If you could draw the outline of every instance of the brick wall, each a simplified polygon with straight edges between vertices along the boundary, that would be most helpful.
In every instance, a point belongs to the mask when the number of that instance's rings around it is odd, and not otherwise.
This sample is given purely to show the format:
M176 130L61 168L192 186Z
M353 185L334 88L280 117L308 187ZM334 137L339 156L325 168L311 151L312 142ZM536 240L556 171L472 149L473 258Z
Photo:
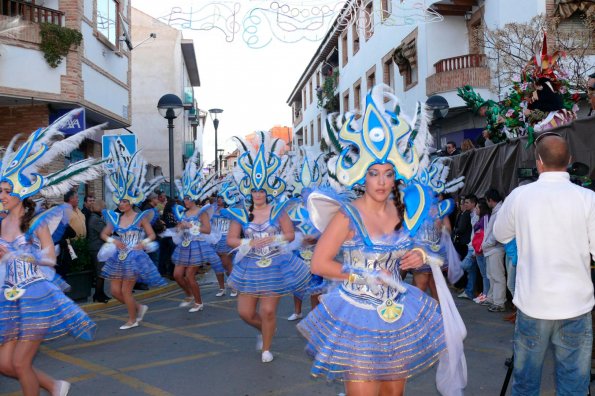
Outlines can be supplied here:
M426 78L426 94L429 96L441 92L454 91L459 87L466 85L470 85L476 88L490 88L490 72L488 67L475 67L448 71L434 74Z
M47 105L28 105L26 106L0 106L0 146L6 146L15 134L24 133L23 140L29 135L28 134L38 128L47 126L49 121L49 109Z

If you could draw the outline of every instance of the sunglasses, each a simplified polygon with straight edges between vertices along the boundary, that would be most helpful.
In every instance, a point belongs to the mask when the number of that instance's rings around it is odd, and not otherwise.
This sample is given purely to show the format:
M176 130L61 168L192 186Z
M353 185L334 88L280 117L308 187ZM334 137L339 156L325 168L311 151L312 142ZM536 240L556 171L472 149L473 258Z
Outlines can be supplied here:
M553 136L562 137L559 133L553 132L544 132L537 136L537 137L534 142L534 145L537 146L542 139L548 136Z

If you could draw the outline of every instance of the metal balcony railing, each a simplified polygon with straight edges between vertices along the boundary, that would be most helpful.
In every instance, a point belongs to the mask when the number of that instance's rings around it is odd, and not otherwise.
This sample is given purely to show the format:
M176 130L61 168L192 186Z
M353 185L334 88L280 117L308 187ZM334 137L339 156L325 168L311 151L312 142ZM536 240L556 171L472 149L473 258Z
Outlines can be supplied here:
M440 73L450 71L470 68L481 67L487 67L486 56L483 54L469 54L445 59L443 59L434 64L436 73Z
M3 15L11 17L20 17L27 21L38 23L50 23L62 26L64 21L64 12L48 8L35 4L35 1L11 0L0 0L0 15Z

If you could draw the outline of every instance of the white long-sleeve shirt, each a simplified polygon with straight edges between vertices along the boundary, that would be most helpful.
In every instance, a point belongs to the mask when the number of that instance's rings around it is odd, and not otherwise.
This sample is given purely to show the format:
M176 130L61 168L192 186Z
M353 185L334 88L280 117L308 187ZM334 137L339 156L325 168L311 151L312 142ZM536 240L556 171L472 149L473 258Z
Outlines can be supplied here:
M543 172L536 182L515 189L507 198L499 212L494 225L494 235L501 243L506 243L516 237L518 251L514 303L524 314L537 319L558 320L571 318L590 312L595 302L590 272L591 257L595 257L595 193L570 182L568 172Z

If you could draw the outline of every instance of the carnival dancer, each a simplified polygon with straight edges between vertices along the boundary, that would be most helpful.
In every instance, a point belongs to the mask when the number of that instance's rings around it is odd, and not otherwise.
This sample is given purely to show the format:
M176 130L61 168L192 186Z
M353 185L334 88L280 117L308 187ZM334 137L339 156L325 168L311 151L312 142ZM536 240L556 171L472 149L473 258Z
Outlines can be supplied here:
M138 327L148 310L148 306L137 303L132 294L133 288L136 282L141 282L149 286L161 286L166 284L147 252L155 251L158 247L155 241L156 236L150 224L153 211L135 212L134 206L142 202L149 193L163 180L162 176L153 179L149 182L145 182L146 168L146 163L137 151L129 157L123 157L113 143L110 147L110 160L107 168L110 173L107 184L112 193L112 200L118 207L119 213L108 209L104 213L107 223L101 234L101 239L106 242L98 253L98 261L106 261L101 273L104 279L110 279L111 293L117 300L126 305L128 313L128 321L119 328L125 330Z
M53 395L66 395L71 387L68 382L54 379L38 369L33 368L33 361L41 343L67 334L89 341L94 337L96 325L77 305L63 294L62 288L68 286L55 273L56 257L50 229L58 224L67 224L71 207L67 205L57 206L34 217L35 205L31 197L39 193L47 197L57 197L79 184L101 176L101 162L90 158L74 163L54 173L41 176L39 169L56 159L67 154L79 145L82 140L100 130L104 125L89 129L64 140L60 130L80 114L81 108L68 113L46 128L34 131L18 150L12 151L19 135L14 137L3 156L0 180L0 200L8 215L1 221L0 245L0 373L18 379L24 396L38 395L41 387Z
M172 261L175 265L174 278L185 293L185 299L180 303L180 307L190 307L189 312L195 313L204 309L199 286L196 280L196 275L200 267L206 263L210 264L217 276L220 289L224 289L224 283L223 279L224 269L220 259L211 245L212 239L210 240L211 228L209 211L214 210L208 203L201 208L196 204L207 199L210 193L215 191L216 183L216 173L206 180L203 174L201 162L199 160L199 148L196 144L193 156L187 161L183 174L182 180L175 180L179 198L184 201L184 207L177 204L174 208L174 214L178 223L176 228L177 232L173 239L177 246L172 256Z
M211 217L211 225L214 231L213 233L217 235L219 239L214 246L215 250L221 261L226 273L229 277L233 268L232 255L232 248L227 243L227 236L230 223L230 219L223 215L222 211L231 205L238 205L239 193L234 183L230 181L224 181L217 196L216 206ZM217 297L221 297L225 295L225 288L221 286L224 280L224 273L216 273L220 288L216 295ZM237 297L237 291L232 289L230 293L231 297Z
M295 164L299 166L293 183L294 187L293 194L298 203L290 207L287 212L301 238L295 238L302 242L295 252L309 267L316 242L320 234L311 222L306 206L308 196L312 190L322 185L325 180L326 171L323 159L324 155L318 150L311 148L300 148L300 154L295 160ZM302 302L306 294L310 296L311 309L315 308L318 303L318 297L328 288L328 283L319 275L312 274L308 287L302 292L294 294L294 313L288 317L288 321L294 321L302 318Z
M296 292L306 287L310 277L307 266L296 255L282 249L283 245L294 240L295 235L292 223L284 209L284 205L274 199L285 191L287 183L278 177L281 160L277 153L282 143L278 138L271 142L269 136L263 132L259 132L260 144L257 150L251 150L241 139L235 138L242 153L238 160L238 165L244 173L238 187L250 207L228 208L224 213L232 218L226 243L233 248L237 248L233 271L228 281L229 286L239 292L238 301L238 313L246 323L256 328L260 333L257 340L257 350L262 350L261 361L265 363L272 361L273 356L270 350L276 326L276 310L282 295Z
M466 382L466 370L462 346L465 330L440 271L442 260L417 242L415 234L429 213L434 193L415 181L423 165L429 133L424 117L419 112L415 122L408 121L399 111L397 99L381 85L374 88L367 97L364 115L357 121L353 115L344 122L339 134L340 140L345 146L337 160L329 162L329 174L347 186L363 185L365 191L362 197L349 204L329 194L315 191L309 195L308 206L313 223L323 233L318 242L312 260L312 272L322 276L343 281L338 287L323 295L320 303L297 327L308 340L307 352L314 358L311 374L345 382L346 393L350 395L403 395L406 379L430 367L440 359L437 380L438 390L445 395L461 395ZM401 281L398 271L418 268L425 263L430 263L439 287L440 304L418 289ZM335 256L343 248L343 262L336 261ZM448 317L454 309L455 322Z

